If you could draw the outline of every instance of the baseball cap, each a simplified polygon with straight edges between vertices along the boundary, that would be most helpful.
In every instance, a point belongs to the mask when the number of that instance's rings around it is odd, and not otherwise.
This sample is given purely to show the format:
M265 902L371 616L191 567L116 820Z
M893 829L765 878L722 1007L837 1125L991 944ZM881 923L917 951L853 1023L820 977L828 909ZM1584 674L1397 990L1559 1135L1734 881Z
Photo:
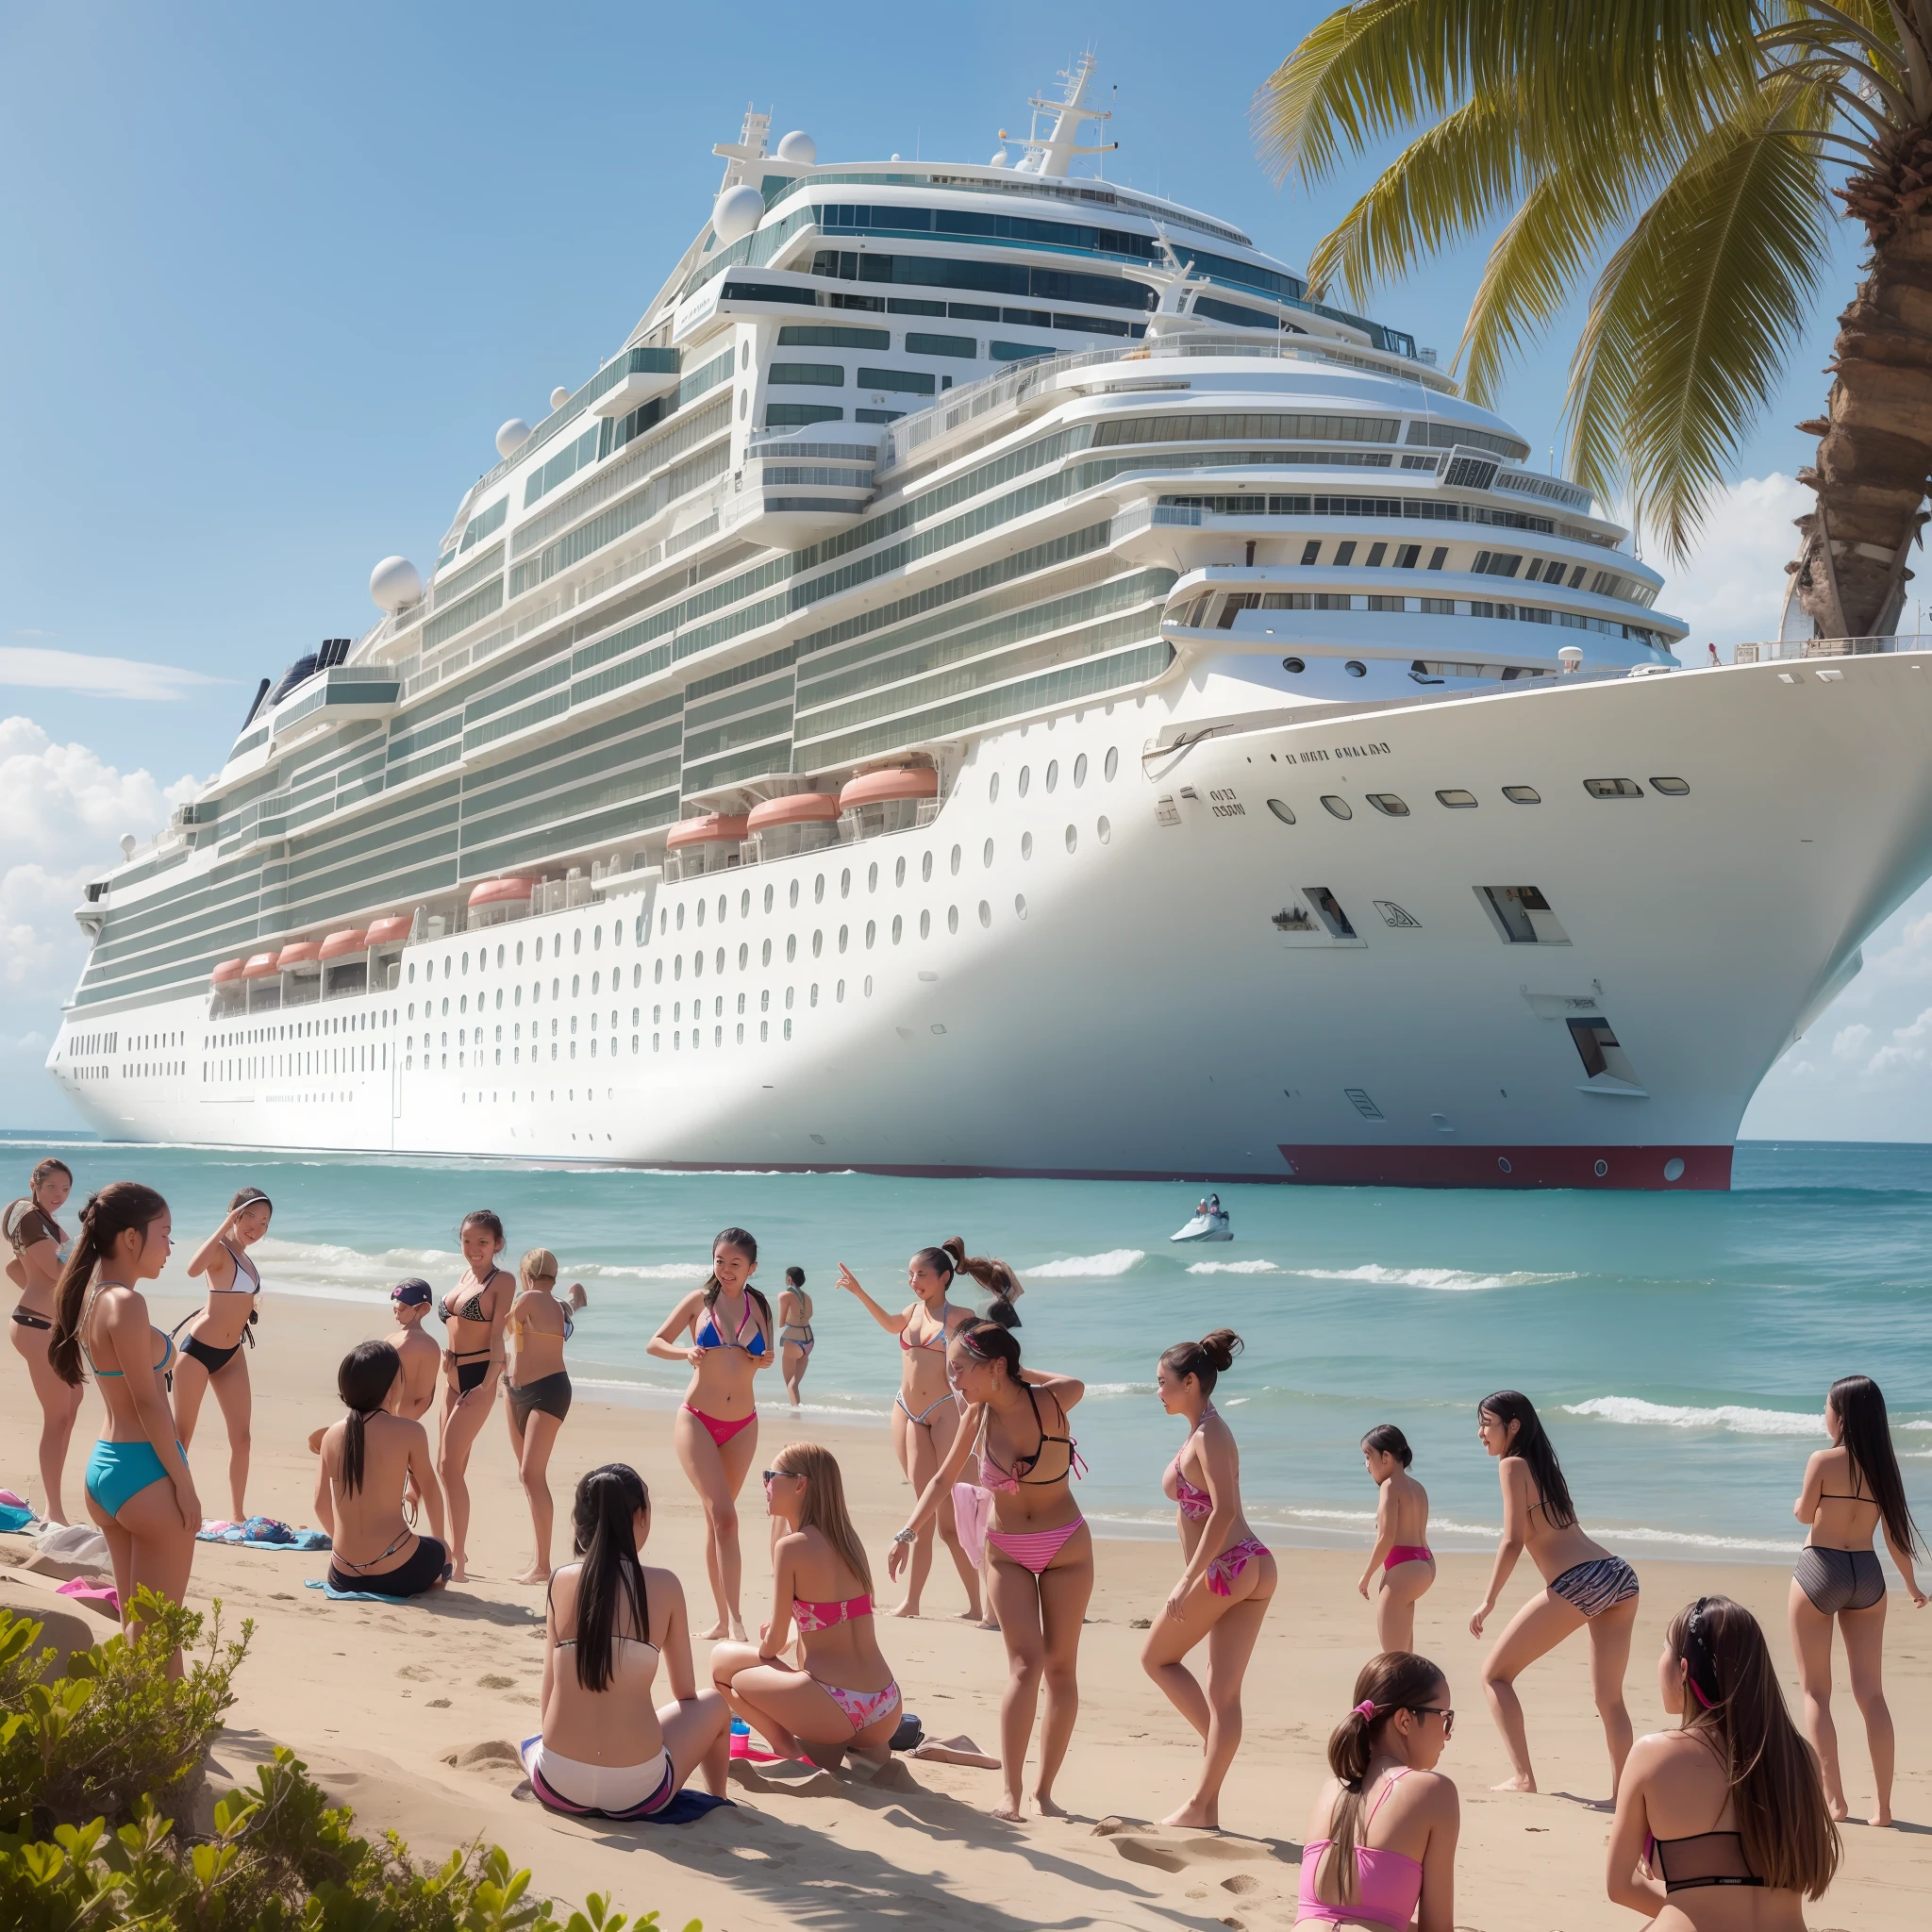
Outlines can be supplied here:
M391 1291L391 1300L406 1306L425 1305L433 1302L433 1291L426 1282L419 1278L410 1278L398 1283Z

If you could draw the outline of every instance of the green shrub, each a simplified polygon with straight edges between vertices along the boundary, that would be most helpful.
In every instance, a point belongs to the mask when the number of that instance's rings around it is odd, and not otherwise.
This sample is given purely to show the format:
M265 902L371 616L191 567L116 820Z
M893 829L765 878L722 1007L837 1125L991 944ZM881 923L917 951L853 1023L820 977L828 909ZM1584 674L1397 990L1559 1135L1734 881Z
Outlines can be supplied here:
M479 1840L454 1852L439 1869L418 1865L393 1832L374 1842L354 1833L350 1810L332 1807L292 1753L277 1748L271 1763L215 1806L213 1833L198 1838L177 1831L156 1801L192 1795L232 1695L230 1685L251 1634L224 1645L216 1615L206 1650L177 1680L164 1676L168 1657L198 1643L204 1619L143 1591L135 1602L142 1633L73 1654L60 1675L47 1682L55 1651L35 1649L42 1625L0 1610L0 1817L17 1820L15 1831L0 1831L0 1925L11 1932L658 1932L657 1913L629 1921L595 1893L566 1920L529 1894L530 1874Z

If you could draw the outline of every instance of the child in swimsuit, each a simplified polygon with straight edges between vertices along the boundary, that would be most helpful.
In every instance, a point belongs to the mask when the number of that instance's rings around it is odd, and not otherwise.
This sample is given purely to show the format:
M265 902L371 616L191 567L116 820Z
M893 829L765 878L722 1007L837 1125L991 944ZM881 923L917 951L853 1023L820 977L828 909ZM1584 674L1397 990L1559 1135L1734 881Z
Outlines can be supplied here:
M902 1695L877 1643L868 1560L846 1508L840 1468L830 1451L802 1442L782 1449L764 1476L768 1512L781 1531L774 1544L775 1603L759 1645L721 1644L712 1658L713 1679L738 1713L764 1736L779 1757L805 1757L836 1767L846 1750L883 1765L901 1716ZM795 1623L804 1662L796 1669L780 1656Z
M252 1392L244 1346L252 1349L262 1279L249 1250L267 1234L273 1211L270 1198L259 1189L246 1186L233 1196L226 1219L190 1260L188 1274L208 1280L206 1308L175 1328L181 1358L173 1378L175 1422L184 1448L191 1447L203 1398L212 1387L228 1430L232 1522L246 1521L245 1491L251 1456Z
M1427 1543L1428 1499L1424 1488L1408 1473L1413 1455L1401 1429L1382 1424L1362 1438L1361 1448L1367 1472L1378 1489L1376 1539L1357 1590L1374 1605L1378 1648L1387 1651L1413 1648L1415 1603L1436 1579L1435 1560Z
M791 1266L785 1271L786 1287L780 1296L778 1309L780 1324L781 1366L791 1402L795 1407L799 1405L801 1385L815 1341L812 1325L812 1299L805 1291L806 1274L802 1268Z

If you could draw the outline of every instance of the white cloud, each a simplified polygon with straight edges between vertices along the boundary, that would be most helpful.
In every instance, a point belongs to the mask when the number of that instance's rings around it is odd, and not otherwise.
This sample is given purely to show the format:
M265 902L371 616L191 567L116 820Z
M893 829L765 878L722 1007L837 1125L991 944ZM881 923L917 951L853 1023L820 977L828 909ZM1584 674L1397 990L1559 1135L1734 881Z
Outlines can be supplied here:
M1861 1022L1842 1028L1832 1041L1831 1050L1834 1056L1841 1059L1855 1061L1862 1055L1864 1047L1872 1037L1872 1029Z
M59 690L98 696L152 701L179 700L196 687L221 684L228 681L179 667L45 647L0 645L0 686Z
M1677 653L1687 662L1706 662L1706 643L1716 641L1727 661L1731 644L1776 639L1787 581L1784 565L1796 558L1800 541L1791 520L1814 507L1814 493L1787 475L1774 473L1730 486L1711 503L1694 555L1681 566L1671 562L1655 534L1645 540L1645 557L1667 579L1657 601L1659 608L1682 618L1691 628Z

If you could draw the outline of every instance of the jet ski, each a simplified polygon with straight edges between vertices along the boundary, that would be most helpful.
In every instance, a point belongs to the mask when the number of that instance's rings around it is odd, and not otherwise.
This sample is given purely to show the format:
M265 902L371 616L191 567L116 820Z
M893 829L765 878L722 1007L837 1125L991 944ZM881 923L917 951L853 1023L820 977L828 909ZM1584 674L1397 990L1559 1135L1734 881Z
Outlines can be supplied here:
M1227 1241L1232 1240L1229 1215L1220 1203L1218 1194L1211 1194L1198 1204L1194 1214L1186 1224L1170 1237L1171 1242Z

